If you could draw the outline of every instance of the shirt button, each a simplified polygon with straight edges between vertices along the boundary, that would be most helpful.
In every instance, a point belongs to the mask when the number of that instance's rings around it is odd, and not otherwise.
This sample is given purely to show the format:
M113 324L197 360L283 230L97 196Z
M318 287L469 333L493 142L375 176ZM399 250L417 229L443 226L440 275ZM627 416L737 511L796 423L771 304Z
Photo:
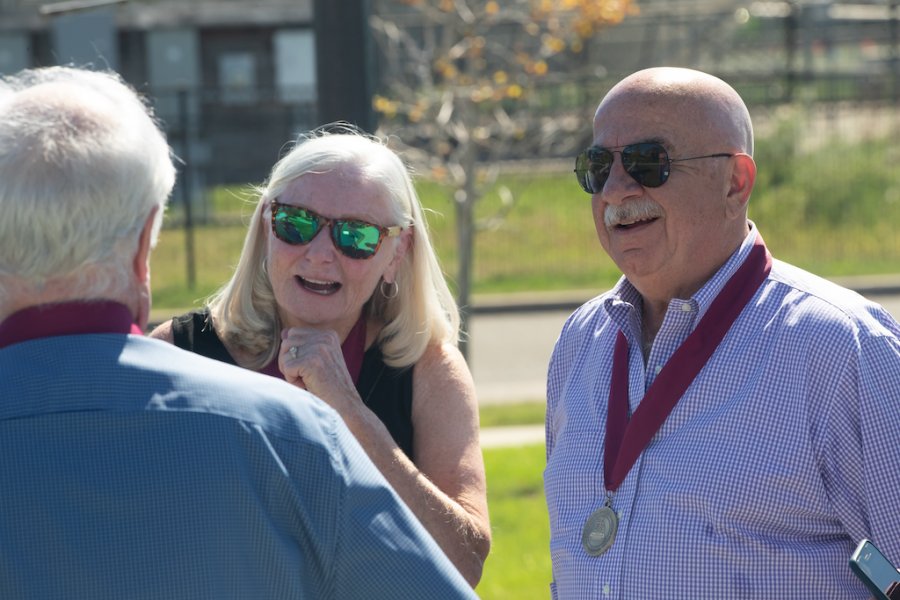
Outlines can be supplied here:
M661 372L662 368L662 366L657 365L655 368L655 373L658 374Z
M681 305L681 310L685 312L688 312L692 310L691 305L687 303L685 303Z
M621 520L622 519L624 515L624 511L623 510L619 510L617 514L618 518L619 519Z
M610 587L607 583L603 587L603 594L608 597L608 595L609 597L611 592Z

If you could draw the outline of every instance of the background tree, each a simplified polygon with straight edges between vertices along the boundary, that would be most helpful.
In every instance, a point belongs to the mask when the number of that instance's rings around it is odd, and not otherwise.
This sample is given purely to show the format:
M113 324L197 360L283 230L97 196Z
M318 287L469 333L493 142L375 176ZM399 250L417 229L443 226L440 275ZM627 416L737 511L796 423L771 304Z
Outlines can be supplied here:
M375 0L371 22L383 59L382 93L374 97L374 107L380 115L379 135L390 135L392 148L402 153L420 176L450 187L455 203L459 271L455 278L464 331L468 332L468 322L475 232L499 224L516 201L507 185L497 188L503 207L491 217L475 221L475 204L498 183L499 159L540 158L579 151L583 133L582 106L578 118L547 103L552 87L597 76L584 51L591 38L609 26L617 24L630 14L637 14L637 6L630 0ZM466 354L465 337L460 348Z

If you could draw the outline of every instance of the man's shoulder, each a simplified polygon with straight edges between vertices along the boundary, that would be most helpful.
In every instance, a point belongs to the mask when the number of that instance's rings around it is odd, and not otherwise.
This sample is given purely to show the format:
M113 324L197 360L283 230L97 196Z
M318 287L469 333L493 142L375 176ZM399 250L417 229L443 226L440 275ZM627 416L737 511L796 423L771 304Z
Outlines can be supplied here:
M610 290L593 298L576 309L567 320L564 332L576 331L580 331L597 326L610 319L605 309L606 302L615 296L615 290Z
M597 333L609 325L611 321L605 305L614 296L614 292L610 291L594 298L581 306L570 315L564 325L555 346L551 362L551 369L559 369L573 360L580 352L589 351L593 346L591 341L597 339Z
M267 431L290 440L322 439L337 417L333 410L312 395L281 380L229 365L182 350L162 341L131 335L98 334L47 338L15 345L0 351L0 390L19 399L16 403L21 411L84 410L104 410L126 412L155 411L210 414L258 425ZM21 375L10 380L3 376L4 372Z
M775 260L768 280L782 287L779 296L795 317L852 329L861 334L871 336L890 335L895 336L900 335L900 329L895 321L884 308L854 291L782 261Z
M586 336L591 337L600 329L610 322L610 317L606 309L607 303L616 297L615 290L611 290L595 297L579 307L568 317L562 329L557 344L557 348L562 344L579 344Z
M813 274L789 263L774 259L773 266L769 279L813 297L817 297L833 303L837 306L847 304L852 306L861 302L865 302L865 298L850 289L843 287L824 278Z

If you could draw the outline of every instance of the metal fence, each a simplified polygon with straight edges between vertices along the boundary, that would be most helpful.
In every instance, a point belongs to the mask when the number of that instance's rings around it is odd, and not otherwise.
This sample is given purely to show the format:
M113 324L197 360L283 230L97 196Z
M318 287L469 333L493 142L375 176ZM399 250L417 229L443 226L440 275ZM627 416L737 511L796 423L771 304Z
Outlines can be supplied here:
M283 87L257 88L165 88L143 90L154 104L155 112L163 125L178 161L179 177L174 196L173 210L167 223L169 227L182 226L185 222L187 198L191 198L194 223L216 223L217 215L207 196L207 189L213 186L261 182L297 134L317 126L314 91L305 88L287 89Z

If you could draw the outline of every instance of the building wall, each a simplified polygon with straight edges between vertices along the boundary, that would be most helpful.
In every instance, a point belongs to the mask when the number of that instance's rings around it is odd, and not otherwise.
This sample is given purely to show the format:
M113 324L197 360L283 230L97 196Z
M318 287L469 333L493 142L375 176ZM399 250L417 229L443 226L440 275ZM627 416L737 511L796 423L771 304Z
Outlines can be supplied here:
M142 2L114 3L102 8L59 13L45 0L0 0L0 73L10 74L25 68L71 63L113 69L152 100L177 155L189 162L194 184L261 182L278 159L283 146L303 131L316 126L314 104L316 99L315 52L302 53L313 46L313 1L257 0L250 2L195 0L146 0ZM40 7L50 7L49 14L40 14Z

